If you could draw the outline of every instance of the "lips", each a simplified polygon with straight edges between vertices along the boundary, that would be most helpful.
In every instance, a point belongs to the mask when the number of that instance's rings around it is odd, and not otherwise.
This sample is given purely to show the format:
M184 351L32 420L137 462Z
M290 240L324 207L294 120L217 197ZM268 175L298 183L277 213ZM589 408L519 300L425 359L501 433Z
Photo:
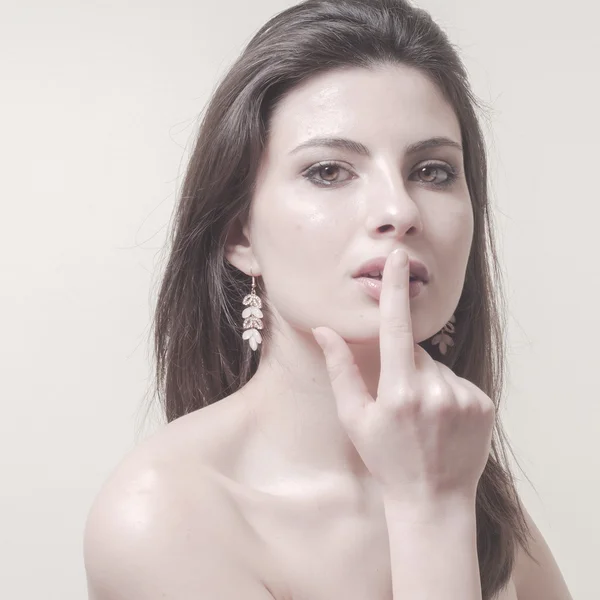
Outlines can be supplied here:
M377 271L383 272L384 267L388 256L380 256L363 263L353 275L353 277L363 277L370 273ZM429 275L427 267L424 264L417 260L409 257L409 264L410 274L414 279L422 281L424 283L428 283L429 279Z

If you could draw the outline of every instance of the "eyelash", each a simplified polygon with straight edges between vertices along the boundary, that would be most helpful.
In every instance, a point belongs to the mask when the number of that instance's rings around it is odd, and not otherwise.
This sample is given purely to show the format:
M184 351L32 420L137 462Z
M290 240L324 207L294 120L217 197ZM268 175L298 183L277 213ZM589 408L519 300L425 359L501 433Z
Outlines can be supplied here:
M417 171L430 167L443 170L447 173L447 179L443 182L439 184L426 182L421 182L425 185L431 185L435 188L442 189L449 187L455 182L459 175L459 170L451 165L430 162L419 167ZM317 164L305 171L302 175L309 181L320 187L330 187L336 185L337 182L325 182L317 180L313 175L326 167L334 166L348 171L348 169L336 161L326 161Z

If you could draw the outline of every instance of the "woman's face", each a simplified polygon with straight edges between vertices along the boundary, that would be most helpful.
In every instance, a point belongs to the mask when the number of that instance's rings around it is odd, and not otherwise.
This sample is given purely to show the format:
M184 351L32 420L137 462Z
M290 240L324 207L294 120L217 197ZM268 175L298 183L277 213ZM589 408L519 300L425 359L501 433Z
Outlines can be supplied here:
M379 333L379 306L352 275L365 261L387 255L399 246L428 267L430 281L410 303L415 342L421 342L439 331L453 313L461 295L473 233L473 216L461 149L447 144L407 154L407 146L441 136L462 145L458 119L435 85L418 71L400 64L371 70L357 68L330 71L315 77L288 93L272 116L268 144L263 157L246 229L251 257L244 270L263 277L270 305L289 326L306 332L317 326L329 326L352 344L375 339ZM315 144L318 138L343 138L364 149ZM459 172L454 181L452 171Z

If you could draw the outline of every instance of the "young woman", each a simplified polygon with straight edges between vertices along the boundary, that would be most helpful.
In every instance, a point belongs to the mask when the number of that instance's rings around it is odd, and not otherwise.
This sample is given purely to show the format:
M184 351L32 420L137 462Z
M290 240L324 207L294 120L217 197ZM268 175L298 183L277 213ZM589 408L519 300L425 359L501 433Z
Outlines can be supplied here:
M169 423L128 455L99 493L87 521L84 550L91 600L264 600L431 600L568 600L570 595L547 545L520 502L507 460L507 444L498 417L504 358L500 284L488 202L485 146L476 113L477 104L458 53L427 13L399 0L308 0L278 14L257 33L217 89L204 117L178 206L172 246L156 311L157 381Z

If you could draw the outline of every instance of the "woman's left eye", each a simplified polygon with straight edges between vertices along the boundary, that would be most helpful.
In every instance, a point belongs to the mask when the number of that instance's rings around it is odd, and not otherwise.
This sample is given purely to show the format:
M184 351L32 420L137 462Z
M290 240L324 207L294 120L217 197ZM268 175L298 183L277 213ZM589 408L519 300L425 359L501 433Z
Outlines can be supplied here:
M443 188L448 187L454 183L459 174L458 170L451 165L438 163L428 163L417 168L414 172L425 176L426 180L421 179L422 183L431 184L437 188ZM444 176L441 180L437 178L440 175ZM432 176L433 171L433 179L430 179Z
M419 166L412 174L418 174L421 182L427 185L432 185L436 188L442 188L449 187L457 178L459 174L458 170L451 165L438 163L430 163ZM321 162L305 171L302 175L311 182L322 187L328 187L340 183L339 179L335 175L340 169L349 173L349 170L336 162ZM320 174L321 178L315 176ZM348 179L341 181L341 182L348 181ZM422 175L425 179L421 178Z

